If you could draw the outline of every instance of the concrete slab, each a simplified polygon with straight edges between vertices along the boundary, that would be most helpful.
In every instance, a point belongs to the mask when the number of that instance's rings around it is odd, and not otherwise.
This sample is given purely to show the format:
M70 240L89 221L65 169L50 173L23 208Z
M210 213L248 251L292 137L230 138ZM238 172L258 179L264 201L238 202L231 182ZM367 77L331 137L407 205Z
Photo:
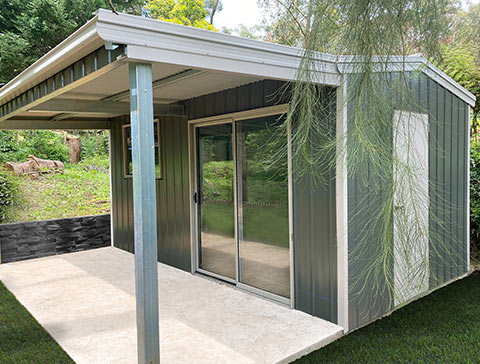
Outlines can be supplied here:
M160 332L161 362L178 364L187 363L205 364L210 363L246 364L259 363L286 363L329 343L342 335L342 329L338 326L323 320L197 275L193 275L159 263L160 319ZM134 255L115 248L108 247L94 250L0 265L0 279L69 354L77 364L136 364L135 293L134 280Z

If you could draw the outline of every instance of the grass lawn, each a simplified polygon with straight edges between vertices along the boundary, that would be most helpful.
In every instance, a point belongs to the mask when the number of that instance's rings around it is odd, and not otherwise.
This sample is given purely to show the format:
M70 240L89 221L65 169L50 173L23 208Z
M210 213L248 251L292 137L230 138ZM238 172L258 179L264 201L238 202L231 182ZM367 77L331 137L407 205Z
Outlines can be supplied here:
M7 289L0 281L0 364L74 364L74 362L68 355L38 323Z
M445 287L421 299L410 304L388 316L352 333L317 351L296 361L295 364L360 363L410 363L421 364L480 363L480 273L476 272L468 277Z
M43 175L36 179L26 176L15 177L19 192L19 200L11 209L9 213L10 217L8 222L21 222L102 214L110 212L110 187L108 165L108 157L106 158L96 158L76 164L67 164L63 173L51 175Z

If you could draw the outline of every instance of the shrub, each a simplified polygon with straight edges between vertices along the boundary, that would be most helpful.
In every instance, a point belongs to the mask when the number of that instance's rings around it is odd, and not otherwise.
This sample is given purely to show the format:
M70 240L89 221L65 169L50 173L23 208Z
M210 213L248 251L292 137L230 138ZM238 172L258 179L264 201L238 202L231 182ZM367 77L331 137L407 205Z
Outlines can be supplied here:
M44 130L36 131L0 131L0 162L13 161L11 162L25 161L28 155L32 154L40 158L47 159L58 160L65 162L69 160L69 147L65 145L63 137L59 134L52 131Z
M10 218L9 211L9 207L14 204L17 193L16 185L12 177L8 174L0 171L0 223L8 222Z
M19 148L17 140L18 132L16 132L5 130L0 130L0 162L2 163L8 161L18 161L20 157L18 155Z
M97 156L109 156L109 140L107 131L95 131L93 132L87 132L81 136L81 158L82 160L91 158Z
M470 220L471 228L470 232L471 236L472 251L479 251L480 247L480 142L472 142L471 149L471 157L470 161L471 165L470 178Z
M46 130L40 130L38 131L27 131L25 136L26 148L24 148L27 154L32 154L40 158L47 159L58 160L64 162L69 162L69 147L64 142L64 138L60 135L52 131Z

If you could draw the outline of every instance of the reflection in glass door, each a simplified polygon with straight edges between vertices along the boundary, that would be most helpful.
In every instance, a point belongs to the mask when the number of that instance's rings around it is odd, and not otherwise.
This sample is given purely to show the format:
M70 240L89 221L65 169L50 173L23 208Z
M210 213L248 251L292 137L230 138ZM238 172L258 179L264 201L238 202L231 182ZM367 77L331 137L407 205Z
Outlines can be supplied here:
M238 218L239 270L238 282L287 298L290 298L290 266L289 233L288 178L288 162L286 150L287 136L278 115L238 121L235 125L236 139Z
M287 136L279 115L275 115L231 122L195 127L196 143L196 192L194 196L197 209L196 221L198 242L197 267L199 271L228 281L248 290L256 292L284 302L290 298L290 247L288 161L286 150ZM284 151L284 155L277 152Z
M198 233L198 265L200 269L236 281L236 259L234 196L234 167L232 137L232 123L227 123L200 127L196 127L197 141L197 180L198 185L195 199L197 203L199 228Z

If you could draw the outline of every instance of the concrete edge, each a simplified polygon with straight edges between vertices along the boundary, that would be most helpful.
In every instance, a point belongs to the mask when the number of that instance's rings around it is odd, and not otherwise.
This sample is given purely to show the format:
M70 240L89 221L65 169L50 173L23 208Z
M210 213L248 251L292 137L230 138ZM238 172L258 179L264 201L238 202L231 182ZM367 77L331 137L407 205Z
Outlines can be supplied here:
M317 350L322 348L344 336L346 336L342 328L340 328L328 337L321 340L295 353L290 355L279 361L273 364L288 364L296 360Z

